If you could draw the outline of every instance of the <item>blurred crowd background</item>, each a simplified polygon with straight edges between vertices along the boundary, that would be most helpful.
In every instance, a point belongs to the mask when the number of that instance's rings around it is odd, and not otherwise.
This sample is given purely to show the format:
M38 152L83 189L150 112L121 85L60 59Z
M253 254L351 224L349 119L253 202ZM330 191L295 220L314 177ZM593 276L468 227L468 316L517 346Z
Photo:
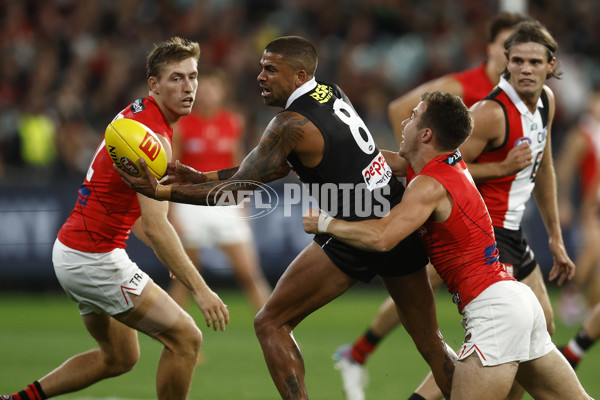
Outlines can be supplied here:
M230 106L243 114L247 121L246 146L251 148L276 110L263 105L256 80L259 70L259 61L264 45L278 36L291 34L304 36L316 45L319 57L317 79L337 82L348 95L382 148L396 147L385 110L390 101L420 83L448 72L460 71L484 60L486 23L500 8L499 1L483 0L118 0L0 0L0 183L83 176L108 123L124 107L135 99L146 96L145 57L154 44L176 34L200 42L202 64L221 67L226 72L230 86ZM582 112L588 94L597 84L600 66L600 4L597 0L528 0L526 12L546 25L559 42L558 58L564 79L549 81L556 94L558 104L554 130L554 145L559 146L563 134Z

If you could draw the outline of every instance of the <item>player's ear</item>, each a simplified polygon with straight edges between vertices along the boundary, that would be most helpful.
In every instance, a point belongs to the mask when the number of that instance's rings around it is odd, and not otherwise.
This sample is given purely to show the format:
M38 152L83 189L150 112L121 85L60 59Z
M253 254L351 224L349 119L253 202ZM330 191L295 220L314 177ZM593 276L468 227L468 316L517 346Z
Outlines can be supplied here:
M308 75L305 70L299 70L296 74L296 83L297 87L299 87L305 83L308 79Z
M429 128L424 128L422 134L422 139L423 143L429 143L433 138L433 131Z
M148 80L149 90L154 93L157 94L159 94L159 83L157 78L153 76L152 76L148 78Z

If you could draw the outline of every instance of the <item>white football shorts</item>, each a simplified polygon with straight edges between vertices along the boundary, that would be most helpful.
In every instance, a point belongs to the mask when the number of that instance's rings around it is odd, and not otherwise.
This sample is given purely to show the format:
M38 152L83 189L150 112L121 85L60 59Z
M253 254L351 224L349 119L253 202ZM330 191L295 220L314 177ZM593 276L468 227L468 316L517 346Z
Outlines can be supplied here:
M129 295L131 293L139 296L146 285L151 279L129 257L124 249L116 249L106 253L91 253L83 252L67 247L57 239L53 248L52 259L57 279L68 296L77 303L81 315L104 312L110 315L115 315L131 309L133 305Z
M459 361L476 352L484 366L492 366L515 361L520 362L536 359L547 354L555 348L547 329L546 322L543 310L533 291L525 284L515 281L501 281L490 286L462 309L463 318L462 323L465 330L465 340L458 354Z
M179 235L183 245L187 248L197 248L248 242L252 240L252 232L248 222L245 218L245 210L239 206L204 206L176 203L171 204L173 214L176 219L175 223L179 230Z

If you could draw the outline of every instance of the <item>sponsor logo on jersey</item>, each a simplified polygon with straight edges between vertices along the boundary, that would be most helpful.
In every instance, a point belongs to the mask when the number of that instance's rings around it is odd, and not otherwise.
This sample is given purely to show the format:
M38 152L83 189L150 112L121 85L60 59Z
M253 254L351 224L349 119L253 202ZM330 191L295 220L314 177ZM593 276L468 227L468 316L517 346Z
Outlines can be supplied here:
M81 185L79 191L79 196L77 202L84 207L87 206L87 202L91 194L91 190L86 186L85 185Z
M495 242L493 245L487 246L484 250L485 263L486 265L490 265L494 263L498 260L498 257L499 253Z
M457 306L460 305L461 301L460 296L458 291L456 291L456 292L452 294L452 300Z
M379 152L376 156L362 172L364 181L370 191L387 185L393 175L393 174L383 155Z
M145 108L145 106L143 104L143 99L142 98L135 100L131 105L131 111L135 114L140 112L144 110Z
M331 98L333 90L330 86L322 84L318 84L314 91L309 95L313 98L320 103L324 103L326 102Z
M520 145L522 143L526 142L530 145L532 144L532 140L528 137L524 136L517 138L514 144L515 147Z
M507 273L514 277L514 266L511 264L501 263L501 265Z
M456 164L462 160L462 156L460 152L460 151L457 150L457 151L446 159L445 158L444 162L452 166Z

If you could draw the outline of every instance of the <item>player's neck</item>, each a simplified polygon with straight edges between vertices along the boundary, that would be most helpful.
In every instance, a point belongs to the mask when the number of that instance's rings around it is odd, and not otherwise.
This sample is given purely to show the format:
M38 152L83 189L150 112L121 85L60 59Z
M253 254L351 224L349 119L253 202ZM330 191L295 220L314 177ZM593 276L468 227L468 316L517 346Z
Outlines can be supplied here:
M492 61L488 60L485 65L485 72L487 77L493 85L499 84L498 83L503 72L504 68L503 68Z

